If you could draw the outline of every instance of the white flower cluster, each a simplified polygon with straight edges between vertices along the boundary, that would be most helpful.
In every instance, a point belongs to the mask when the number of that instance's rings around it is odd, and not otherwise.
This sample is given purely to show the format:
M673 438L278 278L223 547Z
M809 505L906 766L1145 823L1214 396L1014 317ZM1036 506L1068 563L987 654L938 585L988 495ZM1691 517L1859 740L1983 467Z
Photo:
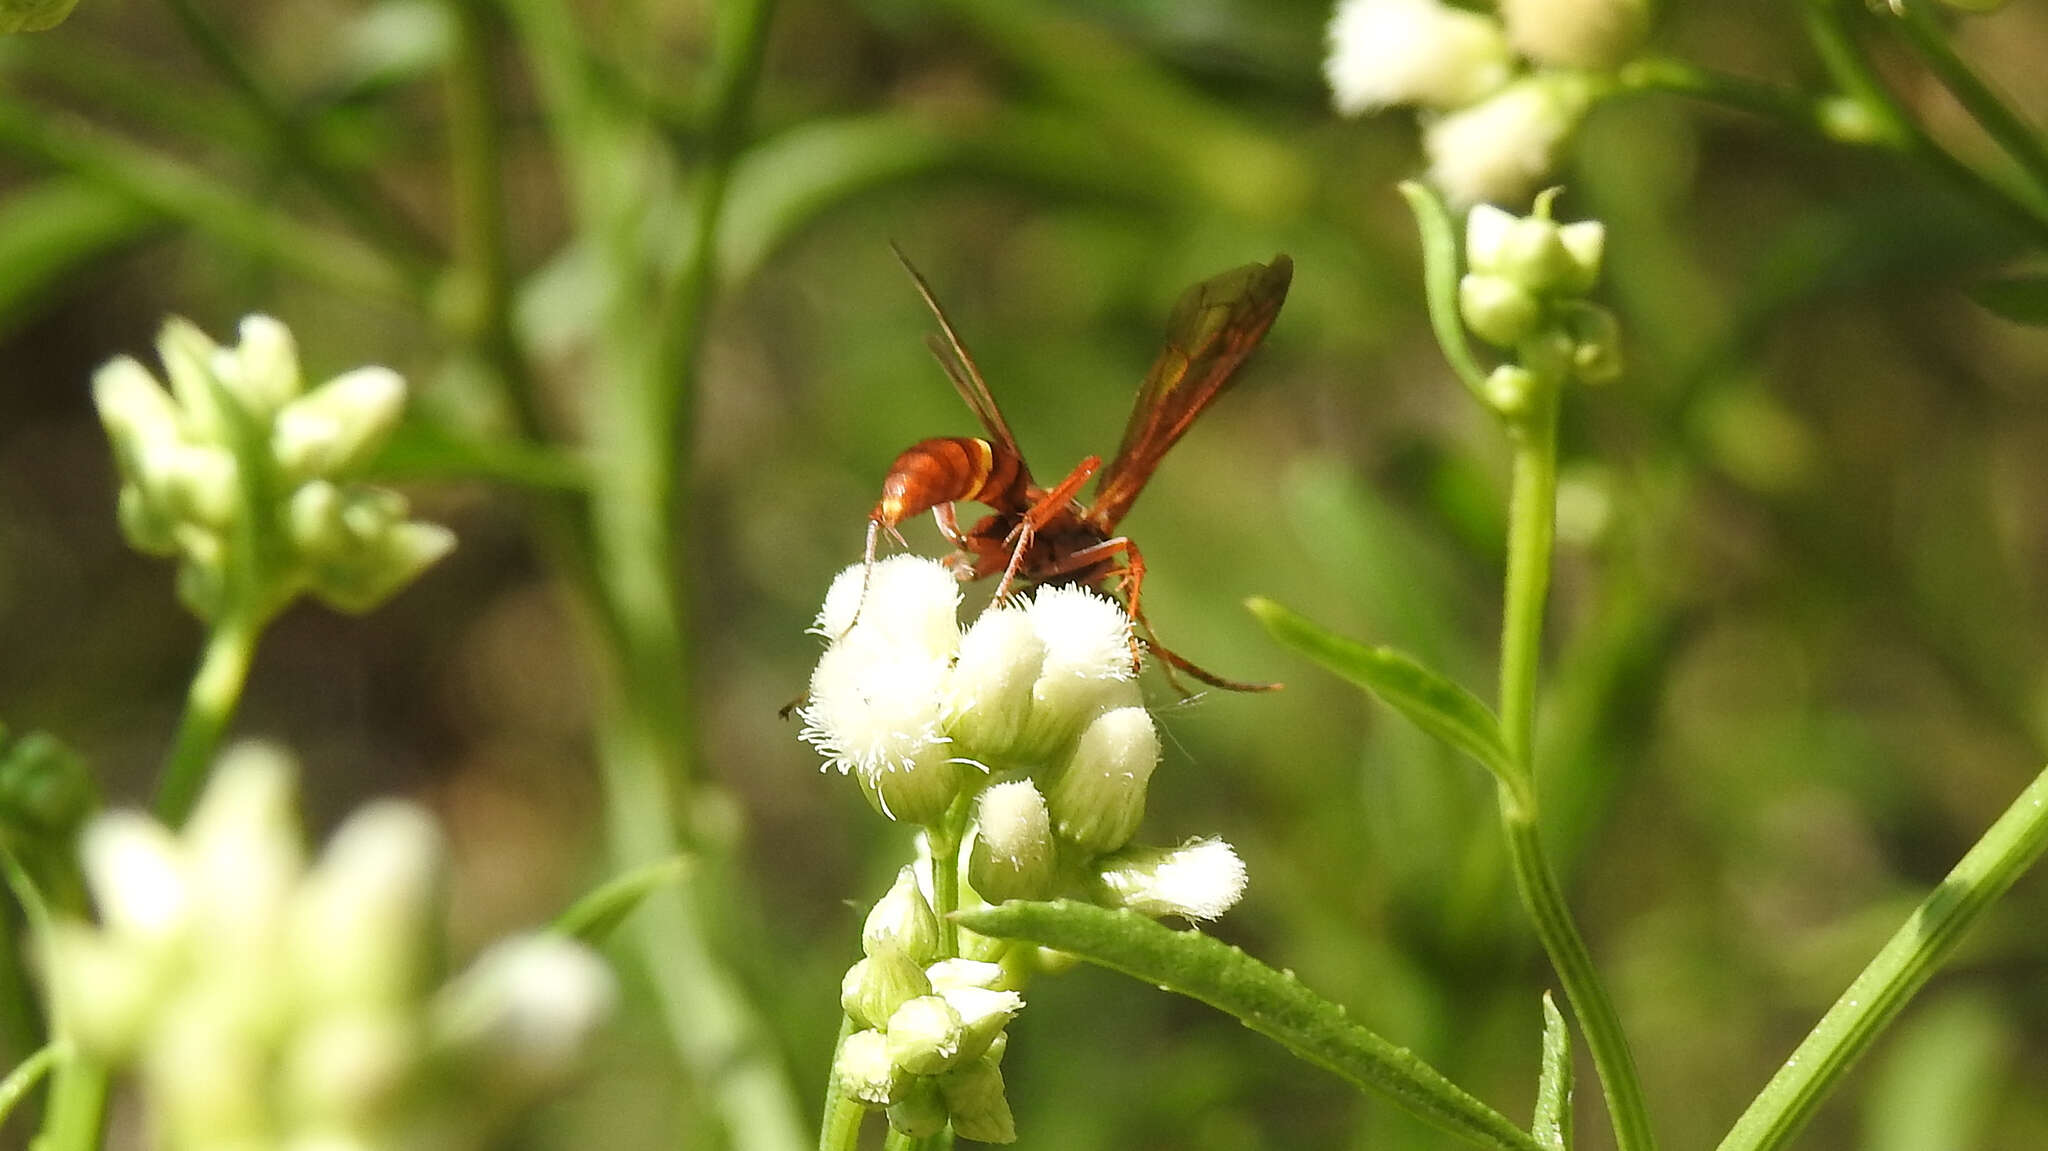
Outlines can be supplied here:
M1415 106L1424 115L1424 144L1432 180L1451 200L1464 204L1525 198L1550 177L1563 147L1599 93L1602 78L1638 50L1648 26L1647 0L1502 0L1498 17L1432 0L1341 0L1330 22L1325 72L1339 113L1356 115L1398 105Z
M345 482L383 443L398 423L407 394L403 379L384 367L359 368L307 391L302 380L293 338L283 324L261 315L242 321L238 346L223 349L182 318L169 320L157 344L169 383L168 393L142 364L124 355L103 366L94 376L94 398L123 476L117 511L124 534L137 550L180 559L180 596L202 618L217 619L235 597L256 597L260 602L235 605L267 616L304 590L343 611L366 612L399 590L453 546L453 536L437 525L407 520L408 504L397 493Z
M54 1010L85 1053L106 1064L138 1070L156 1146L172 1151L267 1147L353 1151L476 1144L494 1116L569 1074L616 994L609 972L595 955L565 938L530 936L501 943L448 985L435 991L435 909L443 851L439 833L423 811L398 801L375 804L353 815L309 868L295 822L293 768L282 752L246 744L229 752L182 835L136 813L103 814L84 833L82 862L102 923L59 922L48 943Z
M917 885L913 868L905 867L889 893L872 909L863 932L864 958L849 969L842 984L842 1005L856 1029L846 1038L835 1061L835 1074L849 1096L873 1107L886 1108L892 1127L914 1139L935 1135L950 1122L957 1136L981 1142L1009 1143L1016 1137L999 1067L1007 1043L1006 1026L1024 1006L1022 996L1009 985L1009 974L997 963L940 955L940 931L936 916Z
M1485 342L1512 352L1515 361L1496 368L1486 381L1486 397L1502 414L1515 415L1543 381L1576 381L1594 386L1614 381L1622 372L1619 322L1611 312L1582 298L1597 283L1604 252L1604 225L1594 220L1560 224L1550 218L1554 194L1539 195L1534 213L1522 218L1489 205L1476 205L1468 216L1465 250L1468 269L1459 283L1459 310L1467 326Z

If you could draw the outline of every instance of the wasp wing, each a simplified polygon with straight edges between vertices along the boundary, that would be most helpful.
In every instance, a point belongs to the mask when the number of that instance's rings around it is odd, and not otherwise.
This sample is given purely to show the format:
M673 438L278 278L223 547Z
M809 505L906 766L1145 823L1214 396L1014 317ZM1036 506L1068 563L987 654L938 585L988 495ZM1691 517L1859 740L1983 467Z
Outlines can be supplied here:
M943 334L927 336L926 342L962 398L973 412L996 445L1022 460L1015 437L973 359L925 279L900 249L892 243L892 250L911 277L922 299L935 318Z
M1247 264L1197 284L1182 295L1168 320L1166 342L1142 384L1117 453L1102 474L1086 517L1107 533L1128 511L1162 458L1198 416L1230 384L1238 368L1260 343L1279 312L1291 282L1293 266L1290 257L1278 254L1270 264Z

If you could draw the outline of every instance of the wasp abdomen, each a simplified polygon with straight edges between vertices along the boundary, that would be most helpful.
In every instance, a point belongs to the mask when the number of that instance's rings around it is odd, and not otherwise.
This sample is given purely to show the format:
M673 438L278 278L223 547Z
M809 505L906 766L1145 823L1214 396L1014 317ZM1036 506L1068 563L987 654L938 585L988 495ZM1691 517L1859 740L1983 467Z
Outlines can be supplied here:
M922 440L896 457L884 481L882 495L869 518L888 527L941 505L958 501L992 503L1017 484L1022 467L1014 453L1000 451L987 440L969 437L945 437Z

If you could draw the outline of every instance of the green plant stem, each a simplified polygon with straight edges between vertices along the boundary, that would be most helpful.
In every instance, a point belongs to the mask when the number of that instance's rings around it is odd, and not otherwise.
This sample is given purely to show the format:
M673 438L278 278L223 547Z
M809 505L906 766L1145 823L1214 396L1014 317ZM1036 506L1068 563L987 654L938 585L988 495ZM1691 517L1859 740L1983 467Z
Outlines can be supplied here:
M190 684L184 712L158 786L154 807L159 818L174 828L184 821L205 781L224 732L240 700L262 625L250 613L235 611L223 617L211 630L198 668Z
M1763 1151L1784 1146L1801 1128L1849 1068L1949 956L1968 929L2048 849L2048 770L2043 770L1907 919L1795 1050L1719 1144L1719 1151Z
M75 1053L58 1065L50 1092L43 1127L35 1142L36 1151L93 1151L100 1146L105 1105L108 1095L109 1075L104 1067Z
M23 1060L0 1081L0 1126L4 1124L21 1101L53 1068L69 1057L70 1045L62 1040L53 1040L39 1048Z
M819 1151L858 1151L861 1130L867 1113L866 1106L842 1090L838 1073L839 1056L847 1039L857 1028L850 1016L842 1016L842 1023L834 1046L831 1070L829 1074L819 1141Z
M195 168L125 141L7 99L0 99L0 147L78 174L145 207L189 225L215 239L350 294L413 306L426 296L425 266L393 259L351 238L299 223L271 205L254 201Z
M1510 423L1514 452L1501 661L1499 717L1514 773L1499 786L1501 815L1517 887L1584 1032L1622 1151L1651 1151L1655 1145L1638 1076L1626 1037L1542 848L1539 835L1533 757L1536 696L1545 606L1549 585L1555 521L1557 430L1560 386L1554 380L1533 390L1531 409Z
M2048 200L2048 152L2039 133L2019 116L1950 46L1946 30L1922 0L1902 0L1873 10L1889 15L1921 60L1997 144L2003 149L2029 178L2037 209Z

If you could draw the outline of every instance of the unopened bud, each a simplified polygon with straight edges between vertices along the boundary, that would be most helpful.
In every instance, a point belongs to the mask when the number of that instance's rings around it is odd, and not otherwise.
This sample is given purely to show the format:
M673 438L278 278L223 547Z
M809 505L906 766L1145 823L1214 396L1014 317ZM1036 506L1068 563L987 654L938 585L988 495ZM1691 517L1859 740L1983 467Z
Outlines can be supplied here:
M1647 0L1502 0L1500 11L1513 47L1535 63L1552 67L1609 70L1625 62L1639 49L1650 24Z
M1503 238L1495 265L1495 273L1541 298L1568 293L1563 290L1582 274L1571 250L1563 242L1560 226L1543 214L1516 219Z
M143 366L130 357L122 356L109 362L96 371L93 380L93 398L101 421L114 445L125 460L131 460L147 446L181 438L180 415L171 398Z
M105 926L112 938L162 946L183 932L190 922L192 898L188 865L181 845L167 829L149 817L131 811L112 811L95 818L85 830L81 846L83 872Z
M218 392L213 373L213 360L220 349L204 332L187 320L173 316L160 329L157 346L171 390L184 414L187 430L195 439L220 443L226 440L229 426L221 406L226 397Z
M388 800L361 809L339 828L294 900L291 930L295 974L305 1001L325 1007L395 1006L409 1001L425 982L431 953L433 916L445 851L439 830L425 812L411 804Z
M316 569L310 592L338 611L359 614L372 610L396 594L456 546L454 534L437 524L417 521L390 523L380 534L364 540L356 554ZM353 532L356 526L350 523L350 505L344 501L342 521Z
M131 1056L163 994L174 963L118 937L103 935L76 922L53 923L49 943L51 994L71 1035L84 1051L101 1060L116 1061Z
M216 362L217 372L222 382L236 397L245 410L258 419L267 419L299 395L302 385L295 342L288 328L272 317L255 314L246 317L239 323L239 345L224 357L229 363Z
M862 936L863 950L870 957L887 952L898 953L921 965L932 961L939 951L940 930L937 916L919 888L914 869L907 865L900 870L895 883L870 912L864 923Z
M1023 998L1018 992L1009 990L992 990L976 987L965 987L944 991L940 997L956 1011L963 1024L955 1062L979 1058L1024 1006Z
M1142 707L1126 707L1104 712L1082 733L1072 757L1051 786L1046 799L1059 836L1090 856L1121 848L1136 831L1143 815L1148 781L1159 760L1159 737L1149 714Z
M929 995L907 1000L887 1021L886 1031L890 1056L897 1066L910 1074L927 1075L937 1074L953 1066L960 1059L966 1031L962 1016L943 996Z
M993 1059L983 1058L967 1064L940 1079L940 1088L947 1105L955 1132L959 1137L979 1142L1005 1144L1016 1140L1014 1119L1008 1103L1000 1070Z
M924 970L933 992L942 993L969 988L988 989L1000 989L1005 985L1007 974L999 963L962 958L948 958L931 964Z
M1600 221L1586 220L1561 225L1558 230L1558 237L1570 257L1571 272L1560 284L1559 293L1568 296L1582 295L1591 290L1598 281L1604 256L1605 227Z
M1459 311L1467 326L1484 340L1497 347L1512 347L1535 330L1543 316L1542 304L1536 296L1513 281L1501 275L1473 273L1462 277L1459 284Z
M149 555L170 556L177 552L174 524L157 502L151 500L134 482L121 485L117 501L117 521L126 542L137 550Z
M362 367L338 377L287 404L277 414L270 448L281 469L293 479L330 476L358 467L380 448L402 416L406 395L404 380L395 373L383 367Z
M288 754L275 745L244 741L224 752L186 827L185 837L199 937L204 945L235 956L251 949L267 948L304 870L304 855L296 810L296 767Z
M909 1000L932 993L933 988L924 971L917 963L898 951L885 950L854 963L842 980L841 1004L847 1015L864 1027L877 1028L885 1025L896 1010Z
M1024 779L995 784L982 793L977 802L977 833L969 852L969 878L975 890L988 902L1043 898L1051 894L1056 880L1057 855L1047 803L1033 781Z
M1560 313L1560 318L1572 343L1570 362L1573 376L1583 383L1596 386L1610 383L1619 378L1623 371L1620 325L1613 313L1604 307L1581 301L1574 301Z
M284 1105L300 1126L360 1127L373 1125L389 1111L406 1085L421 1046L414 1022L399 1012L348 1012L321 1017L296 1029L284 1051L280 1071Z
M949 729L957 743L979 755L1000 756L1012 753L1024 735L1032 703L1033 687L1044 665L1047 647L1037 634L1029 615L1022 609L1006 607L985 610L962 637L952 679Z
M1528 410L1529 402L1538 383L1532 372L1517 364L1503 364L1493 369L1484 382L1483 391L1489 404L1504 417L1515 418Z
M877 1030L861 1030L847 1036L840 1046L833 1070L837 1082L847 1095L871 1106L886 1106L898 1097L909 1078L891 1059L887 1035Z
M617 992L604 962L578 943L553 935L529 935L495 944L438 996L433 1009L434 1031L444 1048L461 1054L508 1090L521 1095L556 1084L575 1067L598 1024L610 1013Z
M1124 908L1155 917L1176 915L1193 920L1208 920L1220 916L1240 899L1246 885L1245 867L1231 845L1219 839L1206 839L1171 848L1132 848L1104 860L1097 878L1099 900L1108 906Z

